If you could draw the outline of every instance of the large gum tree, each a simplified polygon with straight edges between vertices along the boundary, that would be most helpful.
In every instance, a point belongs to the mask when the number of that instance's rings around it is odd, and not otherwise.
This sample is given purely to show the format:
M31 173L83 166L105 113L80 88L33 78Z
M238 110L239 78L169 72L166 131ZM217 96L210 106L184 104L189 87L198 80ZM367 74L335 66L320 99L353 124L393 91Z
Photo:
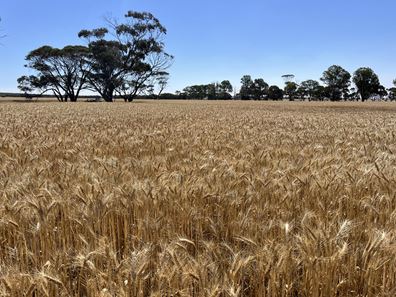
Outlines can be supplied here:
M377 75L371 68L365 67L361 67L355 71L353 77L353 81L357 88L359 94L362 100L362 101L366 101L372 95L380 94L380 87L381 87L379 79Z
M335 101L341 100L348 92L350 84L351 77L350 73L341 67L342 66L334 65L325 70L323 74L321 80L327 87L328 94L330 98L330 100Z
M81 30L78 37L87 39L90 53L90 72L88 76L88 85L90 89L100 94L105 101L109 102L113 101L116 95L122 98L126 101L132 101L138 94L142 93L159 81L158 78L162 78L168 75L166 70L170 67L173 57L165 52L165 48L163 39L167 31L161 24L151 13L130 11L125 16L124 22L110 21L108 27L89 30Z
M88 48L84 46L67 46L61 49L48 46L43 46L30 52L26 57L27 67L35 71L35 74L30 76L23 76L18 79L19 88L26 93L38 90L42 93L51 92L60 102L69 101L76 102L82 90L84 89L90 66L87 62L88 54L89 56Z

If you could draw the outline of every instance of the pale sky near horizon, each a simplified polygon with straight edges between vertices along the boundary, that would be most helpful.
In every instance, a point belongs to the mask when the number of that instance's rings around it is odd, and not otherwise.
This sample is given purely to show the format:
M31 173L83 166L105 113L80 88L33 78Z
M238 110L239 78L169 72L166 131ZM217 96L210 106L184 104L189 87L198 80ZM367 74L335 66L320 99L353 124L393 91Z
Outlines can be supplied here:
M169 31L165 41L167 52L175 56L174 64L170 70L171 78L167 91L181 90L188 85L214 82L229 79L234 85L239 86L240 78L247 73L254 78L262 77L267 83L283 86L282 74L294 73L298 81L313 79L319 80L324 70L334 64L340 65L351 72L362 66L371 67L379 76L382 84L389 88L396 77L396 23L394 19L396 8L396 1L344 0L325 1L321 0L247 0L243 1L229 0L203 0L197 1L175 0L164 1L146 0L34 0L0 0L0 35L7 35L0 40L0 91L18 92L16 80L19 76L30 73L24 66L24 58L29 51L43 45L62 47L68 44L83 44L84 41L78 39L77 34L81 29L103 26L105 16L121 17L129 10L152 12Z

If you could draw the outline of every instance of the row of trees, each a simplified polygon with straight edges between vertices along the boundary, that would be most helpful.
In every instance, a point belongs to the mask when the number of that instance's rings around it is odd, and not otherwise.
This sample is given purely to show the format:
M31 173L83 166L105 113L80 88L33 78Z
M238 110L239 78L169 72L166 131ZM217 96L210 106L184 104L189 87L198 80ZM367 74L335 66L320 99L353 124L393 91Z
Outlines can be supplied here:
M315 80L307 80L300 83L295 83L295 76L291 74L281 76L285 81L285 87L282 89L275 85L271 86L261 78L257 78L253 79L250 75L244 75L241 79L241 87L238 94L227 79L220 83L215 83L204 85L195 85L184 88L182 92L176 92L176 94L164 94L159 98L168 99L233 99L231 98L246 100L281 100L286 97L291 101L295 99L322 100L329 100L333 101L344 100L360 100L364 101L370 98L383 98L387 96L392 100L396 100L396 79L394 82L395 87L388 89L381 85L378 77L374 71L370 68L362 67L356 70L352 75L340 66L334 64L325 71L320 79L321 83ZM230 95L234 89L234 96ZM351 88L352 83L356 86Z
M183 92L185 99L209 99L211 100L216 99L232 99L232 95L230 93L234 90L229 80L225 80L220 83L214 83L203 85L195 85L184 88Z
M280 99L286 96L291 100L297 98L301 99L318 100L328 99L335 101L345 99L360 99L364 101L374 96L384 97L388 95L389 91L392 98L396 93L395 87L387 90L380 83L378 77L372 69L365 67L357 69L352 76L348 71L337 65L333 65L325 71L320 79L324 86L317 81L313 80L307 80L297 84L294 80L294 75L290 74L282 76L285 80L285 88L281 90L275 86L270 86L262 79L253 79L248 75L243 76L241 80L242 85L239 96L242 99ZM352 81L357 88L350 88Z
M83 89L97 93L106 101L111 102L117 96L131 102L137 95L147 92L151 94L156 86L161 93L166 86L169 74L166 70L170 67L173 57L165 52L163 40L166 30L152 14L144 12L143 13L130 11L126 14L123 24L115 20L107 20L107 27L90 30L81 30L77 36L86 40L86 46L78 45L69 45L60 49L49 46L43 46L30 52L26 57L26 66L34 71L33 75L19 77L18 82L18 88L27 94L34 92L41 94L52 92L59 101L77 101Z

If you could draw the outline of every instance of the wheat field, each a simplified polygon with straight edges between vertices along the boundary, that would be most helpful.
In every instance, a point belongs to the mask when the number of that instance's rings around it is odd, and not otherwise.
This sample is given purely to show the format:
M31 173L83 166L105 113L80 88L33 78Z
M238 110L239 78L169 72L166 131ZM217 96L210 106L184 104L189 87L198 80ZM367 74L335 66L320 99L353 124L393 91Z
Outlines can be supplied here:
M396 105L392 103L335 103L138 101L132 104L82 103L71 104L51 103L0 103L0 296L220 296L396 296Z

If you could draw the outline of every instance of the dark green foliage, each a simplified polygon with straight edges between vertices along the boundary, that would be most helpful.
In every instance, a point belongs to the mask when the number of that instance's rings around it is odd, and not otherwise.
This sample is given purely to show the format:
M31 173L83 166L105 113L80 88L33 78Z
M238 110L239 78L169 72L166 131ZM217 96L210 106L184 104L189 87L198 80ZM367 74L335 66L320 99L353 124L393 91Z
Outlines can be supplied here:
M370 96L375 95L379 95L380 91L379 92L380 84L379 79L378 77L371 68L366 67L362 67L358 69L354 73L353 77L353 81L357 88L361 98L363 102L364 101L370 98Z
M252 100L250 99L258 100L265 99L267 98L269 85L261 78L256 79L253 81L250 75L246 75L241 78L241 83L242 85L240 91L240 96L242 100Z
M167 93L163 93L158 96L158 99L174 99L172 100L184 99L186 99L182 97L184 96L180 96L180 94Z
M351 77L350 73L341 67L337 65L333 65L326 70L323 74L321 80L327 87L329 98L333 101L341 100L348 92L349 87L351 82L350 81Z
M268 99L277 100L282 100L283 98L283 92L278 86L272 85L274 86L270 86L268 90Z
M36 81L36 77L34 76L22 76L17 79L18 87L21 91L27 95L33 92L37 87Z
M227 100L232 99L232 95L230 94L233 90L233 87L229 80L223 80L220 84L216 84L216 88L217 93L216 95L217 99L223 99Z
M208 97L208 85L192 85L194 86L189 86L183 89L183 91L188 99L199 99L197 100L207 99Z
M203 85L197 85L189 86L183 89L184 94L187 99L195 99L200 100L204 99L213 100L220 99L225 100L232 99L230 92L232 92L233 88L231 84L228 80L225 80L220 83L214 83Z
M326 98L330 98L330 94L329 89L328 87L325 87L321 85L319 85L316 89L314 93L314 98L321 101L325 100Z
M318 93L318 89L320 86L319 82L318 82L314 80L306 80L301 83L299 87L299 92L302 97L303 98L308 97L309 101L310 100L316 99L316 97Z
M43 46L30 52L26 57L27 64L26 67L33 69L37 74L28 77L24 76L18 79L19 88L25 93L31 92L38 89L40 93L44 93L48 91L52 91L59 101L65 101L69 100L73 102L77 101L78 97L86 82L88 73L90 67L87 61L89 55L88 48L83 46L67 46L61 49L50 47L52 46Z
M89 87L96 91L103 97L105 101L113 101L115 94L119 95L126 101L131 101L139 94L152 91L155 84L163 80L163 78L169 74L165 71L170 65L173 57L165 52L162 38L166 34L166 30L152 14L144 12L143 13L130 11L125 16L125 22L121 24L111 24L109 28L100 28L92 30L84 30L80 31L79 36L87 39L91 55L90 60L91 70L88 77Z
M251 92L252 94L254 99L259 100L266 99L268 94L269 85L261 78L257 79L255 79L253 83Z
M294 82L289 81L291 82L286 82L285 89L284 87L284 92L287 96L288 95L290 101L293 101L297 93L298 85Z
M244 75L241 79L241 83L242 85L240 91L240 96L242 100L248 100L253 98L252 90L253 88L253 81L250 75Z

